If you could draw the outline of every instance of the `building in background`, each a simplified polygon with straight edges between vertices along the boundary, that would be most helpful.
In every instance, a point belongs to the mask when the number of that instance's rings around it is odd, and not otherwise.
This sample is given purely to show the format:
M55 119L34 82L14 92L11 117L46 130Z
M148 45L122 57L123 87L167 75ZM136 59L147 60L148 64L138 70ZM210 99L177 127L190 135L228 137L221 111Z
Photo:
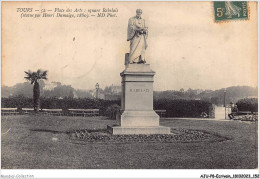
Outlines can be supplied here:
M114 86L112 83L112 85L105 88L104 92L105 96L105 100L120 100L121 96L121 86Z

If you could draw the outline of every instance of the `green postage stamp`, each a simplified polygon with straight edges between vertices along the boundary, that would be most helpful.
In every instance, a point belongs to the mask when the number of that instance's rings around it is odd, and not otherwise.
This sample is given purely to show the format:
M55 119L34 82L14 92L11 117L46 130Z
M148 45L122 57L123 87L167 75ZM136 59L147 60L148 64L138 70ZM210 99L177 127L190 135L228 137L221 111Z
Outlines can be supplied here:
M247 1L214 1L214 12L215 22L218 22L230 20L244 20L248 19L248 6Z

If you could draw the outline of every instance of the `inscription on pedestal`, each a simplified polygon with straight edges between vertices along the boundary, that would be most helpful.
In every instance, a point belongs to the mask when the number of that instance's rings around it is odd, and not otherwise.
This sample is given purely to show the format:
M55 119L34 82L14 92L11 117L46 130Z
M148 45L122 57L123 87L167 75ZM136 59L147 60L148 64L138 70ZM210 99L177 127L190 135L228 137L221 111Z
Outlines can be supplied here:
M136 82L130 81L132 82L124 82L125 84L125 103L124 107L126 107L122 110L145 110L145 111L149 110L153 110L153 90L152 83L143 81L142 82L138 81L139 79L140 78L135 78Z
M130 92L142 92L140 93L144 92L142 93L147 93L151 91L148 89L130 89Z

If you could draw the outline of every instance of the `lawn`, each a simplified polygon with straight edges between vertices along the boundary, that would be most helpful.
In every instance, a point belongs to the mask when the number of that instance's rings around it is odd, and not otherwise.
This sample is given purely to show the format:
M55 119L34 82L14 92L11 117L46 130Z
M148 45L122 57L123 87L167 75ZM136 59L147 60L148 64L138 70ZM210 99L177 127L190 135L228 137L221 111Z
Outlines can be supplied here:
M96 168L109 169L179 169L252 169L257 168L257 124L253 123L237 121L196 120L192 119L162 119L159 124L173 128L181 128L207 131L232 139L221 142L207 142L167 143L157 142L151 143L147 142L109 143L111 142L77 143L70 139L66 132L78 129L99 128L105 128L110 124L115 124L115 120L109 120L104 117L78 117L56 116L30 115L21 115L13 116L2 116L1 134L2 144L1 154L2 158L1 162L3 169L92 169Z

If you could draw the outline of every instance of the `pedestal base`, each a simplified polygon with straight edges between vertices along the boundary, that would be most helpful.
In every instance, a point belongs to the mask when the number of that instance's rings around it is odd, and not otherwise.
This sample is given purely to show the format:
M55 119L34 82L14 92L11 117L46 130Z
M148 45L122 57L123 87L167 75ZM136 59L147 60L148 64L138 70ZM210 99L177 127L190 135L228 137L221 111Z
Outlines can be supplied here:
M154 110L149 110L151 111L124 111L121 116L121 121L120 125L124 127L130 127L134 126L143 127L149 126L150 127L155 127L159 126L159 117L155 112Z
M170 129L169 127L160 126L154 127L131 127L113 126L107 126L108 131L114 135L127 135L132 134L136 135L141 134L171 134Z
M121 108L122 112L119 124L121 126L108 126L108 130L113 134L117 135L128 134L170 134L170 128L168 127L159 126L159 117L153 109L153 85L155 72L151 69L149 64L127 64L125 69L120 75L122 78L122 85Z

